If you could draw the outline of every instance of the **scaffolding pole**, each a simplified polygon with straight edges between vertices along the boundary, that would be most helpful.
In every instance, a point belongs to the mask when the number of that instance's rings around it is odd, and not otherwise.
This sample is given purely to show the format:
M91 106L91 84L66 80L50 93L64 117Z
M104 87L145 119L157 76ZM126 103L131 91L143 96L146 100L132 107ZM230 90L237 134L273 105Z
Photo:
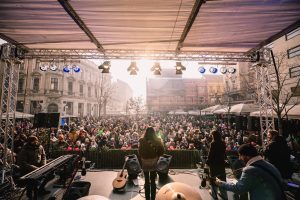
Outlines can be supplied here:
M256 71L257 85L258 102L260 110L260 119L261 135L262 145L264 148L265 136L266 136L268 131L272 129L274 129L274 120L272 102L272 96L270 84L271 84L269 72L269 67L270 69L271 63L264 57L268 57L269 56L265 54L270 54L270 51L265 49L261 51L264 55L262 55L259 62L254 65Z
M6 58L2 56L0 60L1 73L1 81L2 85L1 90L1 99L0 104L1 108L0 110L1 122L0 129L2 152L0 158L2 162L1 169L1 183L3 183L11 178L12 172L12 166L14 162L13 156L13 152L14 148L13 145L14 141L15 123L15 113L17 98L18 83L19 73L19 62L13 57L8 57Z

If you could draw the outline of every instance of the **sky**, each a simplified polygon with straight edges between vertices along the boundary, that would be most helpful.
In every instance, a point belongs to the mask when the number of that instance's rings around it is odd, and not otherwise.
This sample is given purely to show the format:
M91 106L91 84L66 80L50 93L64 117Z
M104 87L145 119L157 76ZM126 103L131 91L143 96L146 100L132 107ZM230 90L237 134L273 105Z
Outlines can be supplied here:
M139 70L137 75L129 75L127 69L130 65L131 61L127 60L111 60L111 66L110 73L115 80L118 79L123 81L129 84L133 91L133 96L142 96L144 99L146 96L146 79L150 77L155 77L150 70L156 61L150 60L140 60L136 61ZM182 61L182 65L186 67L186 71L183 71L182 78L201 78L203 77L201 73L199 73L198 68L201 66L195 61ZM176 61L159 61L162 70L169 68L174 69L175 74L175 69ZM98 65L99 65L104 61L102 60L91 60ZM203 66L208 70L211 65L209 66Z

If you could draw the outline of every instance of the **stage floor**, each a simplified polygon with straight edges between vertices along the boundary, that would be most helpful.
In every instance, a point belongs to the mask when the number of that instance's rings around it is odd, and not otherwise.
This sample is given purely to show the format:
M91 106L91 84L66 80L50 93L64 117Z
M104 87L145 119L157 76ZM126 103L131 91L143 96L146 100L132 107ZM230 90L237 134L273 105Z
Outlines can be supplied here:
M128 182L125 188L125 192L121 193L117 193L113 192L112 182L116 177L118 172L122 170L97 170L87 171L86 176L81 176L80 181L87 181L91 182L91 186L89 191L89 195L99 195L107 198L110 200L144 200L145 198L143 186L144 184L144 177L142 177L142 172L138 177L136 186L132 182ZM199 177L197 169L171 169L169 173L168 177L163 180L157 179L157 186L158 190L164 185L168 183L175 182L179 182L184 183L192 187L199 192L203 200L210 200L214 199L210 195L208 189L201 189L199 188L201 181ZM51 191L51 194L43 196L38 197L39 200L49 200L50 197L56 196L57 200L61 199L60 196L62 196L65 190L56 188L54 188L51 180L47 185L46 189ZM228 199L233 200L233 193L228 192ZM22 200L27 200L26 196L24 193ZM234 181L233 179L227 179L227 182ZM76 176L79 177L81 173L79 171Z
M137 185L135 185L131 182L128 182L125 189L125 192L121 193L117 193L113 192L112 182L115 178L120 170L114 170L116 171L108 170L95 170L91 171L88 171L86 176L82 176L80 180L83 181L87 181L91 182L91 187L88 195L99 195L107 198L111 200L141 200L145 199L144 196L144 188L143 190L144 179L141 173L137 180ZM209 194L208 189L201 189L199 188L201 180L200 179L197 172L197 169L187 169L185 170L181 169L169 170L169 176L165 180L161 180L157 177L157 185L158 189L167 183L174 182L179 182L187 184L196 189L200 194L203 200L210 200L213 198ZM228 196L230 200L234 199L231 192L228 192ZM80 173L77 174L80 175Z

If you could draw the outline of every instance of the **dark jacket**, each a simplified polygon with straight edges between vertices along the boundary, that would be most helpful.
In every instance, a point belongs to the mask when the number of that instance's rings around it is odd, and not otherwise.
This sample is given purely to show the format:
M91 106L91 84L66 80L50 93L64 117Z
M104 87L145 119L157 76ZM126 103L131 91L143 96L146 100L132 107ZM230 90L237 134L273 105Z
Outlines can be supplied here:
M281 183L282 179L279 172L273 165L269 163L264 160L259 160L244 168L241 176L237 183L230 183L222 182L220 187L226 190L231 191L235 193L244 193L249 192L250 200L282 200L282 185L279 185L276 180L274 180L273 176L277 178ZM270 175L269 173L258 167L255 165L261 165L274 175Z
M290 178L290 177L292 173L292 169L290 159L290 150L285 139L281 136L277 136L271 141L269 145L266 146L266 151L265 149L264 155L267 161L274 165L280 172L283 178Z
M24 145L22 149L18 155L17 161L19 166L20 166L22 174L26 174L46 164L46 157L44 149L42 145L32 145L28 143Z
M164 147L162 142L161 139L153 140L150 141L150 144L145 138L141 138L139 141L139 155L142 157L140 158L149 159L157 157L160 157L164 152Z
M215 141L211 142L208 155L207 164L209 165L210 171L210 176L214 176L223 175L225 174L225 151L226 147L224 142L222 141Z

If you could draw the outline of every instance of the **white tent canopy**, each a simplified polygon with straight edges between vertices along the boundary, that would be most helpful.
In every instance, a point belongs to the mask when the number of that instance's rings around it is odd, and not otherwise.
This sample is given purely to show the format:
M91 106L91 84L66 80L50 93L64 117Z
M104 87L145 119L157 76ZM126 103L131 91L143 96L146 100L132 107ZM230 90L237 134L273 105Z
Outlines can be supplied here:
M15 119L16 118L33 118L34 116L34 115L26 113L20 112L15 112ZM9 113L9 117L10 119L13 118L14 114L14 113ZM3 113L2 115L2 119L6 118L6 113Z
M248 114L252 112L253 111L259 110L259 106L254 104L250 104L240 103L242 104L237 104L232 106L230 109L229 113L232 114L238 115L243 114Z
M191 115L200 115L200 110L192 110L188 111L188 114Z
M288 118L293 119L300 119L300 105L298 105L294 106L291 110L288 111L288 115L287 113ZM260 112L259 110L257 111L252 112L251 111L250 116L259 117L260 117ZM278 116L276 114L274 110L273 112L273 116L276 117ZM291 106L292 105L288 105L286 108L287 111ZM283 110L282 115L285 115L285 111L284 112Z
M212 115L214 111L215 111L222 108L227 107L224 105L214 105L216 106L212 106L201 110L201 115L207 115L211 114Z
M220 109L213 111L213 114L228 114L229 107L227 106L225 107L224 107Z

